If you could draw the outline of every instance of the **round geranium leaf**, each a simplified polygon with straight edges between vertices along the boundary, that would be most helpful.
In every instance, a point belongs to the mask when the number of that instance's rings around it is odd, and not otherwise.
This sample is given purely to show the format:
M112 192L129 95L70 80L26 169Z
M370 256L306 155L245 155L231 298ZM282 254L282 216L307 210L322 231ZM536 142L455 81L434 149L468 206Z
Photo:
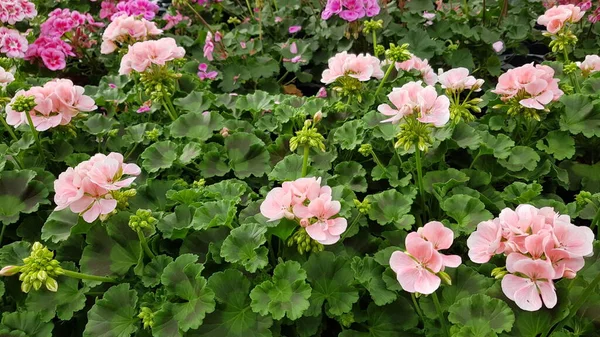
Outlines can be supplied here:
M496 333L510 332L515 320L515 315L508 305L504 301L487 296L483 294L477 294L460 300L452 305L448 310L449 314L448 318L450 322L456 325L471 327L472 329L479 330L483 327L488 327Z

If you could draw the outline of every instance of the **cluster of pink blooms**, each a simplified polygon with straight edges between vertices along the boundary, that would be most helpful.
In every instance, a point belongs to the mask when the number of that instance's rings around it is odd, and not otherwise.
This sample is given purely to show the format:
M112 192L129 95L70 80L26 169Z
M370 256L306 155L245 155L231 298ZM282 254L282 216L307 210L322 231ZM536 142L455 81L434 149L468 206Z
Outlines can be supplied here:
M180 22L185 21L189 21L187 26L191 25L190 17L184 16L178 11L177 10L175 15L173 15L169 13L165 13L162 18L163 20L167 21L167 23L163 29L164 30L168 30L178 25Z
M455 68L439 74L438 77L438 81L445 90L452 92L461 92L465 90L472 90L477 92L481 90L481 86L483 85L484 81L483 79L477 79L473 76L469 76L469 70L460 66L459 68Z
M6 70L2 67L0 65L0 89L3 88L4 88L9 84L15 80L14 76L11 72Z
M554 71L551 67L544 65L535 65L532 63L515 68L509 70L498 78L498 84L493 92L500 95L502 100L505 101L516 99L522 106L539 110L544 110L546 105L553 101L557 101L563 94L558 85L559 80L554 78Z
M423 87L421 81L409 82L398 88L393 88L392 92L387 97L394 106L394 108L387 104L379 104L378 111L391 118L381 121L386 122L397 123L405 117L415 114L417 114L416 119L421 122L431 124L437 127L442 127L450 120L450 102L447 96L443 95L438 96L436 89L432 86Z
M118 43L128 45L140 41L145 41L148 37L162 34L162 30L157 27L155 23L139 17L122 15L115 18L107 27L102 35L101 54L109 54L115 51L118 47Z
M392 269L397 275L397 280L405 291L412 293L431 294L437 290L441 283L441 278L437 275L441 272L447 267L452 268L458 267L462 262L460 256L454 255L446 255L439 252L450 248L454 238L453 230L445 227L441 222L432 221L419 228L416 232L412 232L408 234L405 240L406 251L397 251L392 254L389 262Z
M340 202L332 199L332 189L328 186L321 186L321 178L313 178L300 178L292 182L284 182L282 187L276 187L269 192L260 206L261 214L271 221L275 221L285 218L298 221L312 239L322 244L327 245L334 244L340 239L340 235L347 229L347 222L345 218L340 217L336 217L341 208Z
M15 23L20 22L27 19L33 19L37 15L37 11L34 3L30 2L27 0L0 0L0 22L6 23L10 25L14 25Z
M159 6L153 2L148 0L105 0L101 3L100 18L103 19L109 18L113 21L115 17L122 15L133 16L140 16L148 20L153 20L159 10Z
M600 71L600 56L596 55L587 55L584 60L583 62L576 62L577 66L581 69L583 75L585 76L589 76L589 74Z
M86 222L91 223L102 215L107 215L116 209L117 201L112 196L111 192L131 185L135 179L141 172L140 168L134 164L123 163L123 155L113 152L108 155L96 154L88 160L80 163L74 168L69 167L65 172L61 173L54 183L55 195L54 200L57 205L56 210L61 210L69 207L72 212L81 214ZM124 178L125 174L132 177Z
M413 54L409 60L402 62L396 62L395 66L397 70L403 70L405 71L416 70L421 73L424 82L428 85L434 85L437 81L437 76L430 65L426 59L421 59Z
M218 72L213 70L214 71L208 71L208 65L205 63L200 63L198 67L198 72L197 74L201 81L202 80L207 80L205 79L213 80L218 76Z
M66 125L70 123L71 119L79 114L79 112L88 112L97 109L94 100L90 97L84 94L84 88L80 86L74 85L72 81L67 79L56 79L46 83L43 87L37 86L33 87L26 91L22 90L18 91L6 108L7 116L6 120L8 124L18 127L23 124L28 124L28 120L25 112L17 112L12 109L12 105L19 96L34 96L36 105L29 113L34 126L39 131L44 131L59 125Z
M379 59L368 54L361 54L357 55L348 53L345 51L337 54L328 60L328 68L322 74L321 82L328 84L335 82L338 78L346 76L354 78L360 81L367 81L371 78L375 78L379 79L383 78L384 73L381 67L381 63Z
M336 14L341 18L349 22L353 22L366 16L371 17L378 15L380 11L380 7L377 0L328 0L326 6L321 15L322 20L328 20L332 15Z
M13 58L24 58L26 53L28 49L28 42L26 38L22 36L20 32L14 29L10 29L5 27L0 27L0 53L6 54L6 57Z
M67 57L72 56L76 56L73 49L78 48L86 49L94 45L96 41L90 39L89 34L105 24L94 21L93 17L88 13L84 14L66 9L56 9L49 14L48 19L40 26L41 32L40 36L29 48L26 53L25 58L27 60L41 59L45 66L51 70L60 70L65 68ZM62 37L69 33L69 42L62 40Z
M120 75L130 74L132 70L139 72L143 72L153 65L164 66L167 62L184 57L185 53L185 49L176 45L176 41L172 38L162 38L157 40L138 42L130 46L126 55L124 55L121 61L119 72Z
M553 308L557 301L553 280L564 278L574 278L576 274L584 265L584 257L593 255L594 234L588 227L572 225L569 215L560 215L550 207L538 208L524 203L513 210L507 208L502 210L498 218L480 223L467 241L470 259L477 263L486 263L496 254L506 254L506 267L509 273L503 277L501 286L505 295L516 303L522 310L535 311L542 307L542 303L549 308Z
M550 8L542 15L538 18L537 23L546 27L547 31L551 34L556 34L563 29L567 23L574 23L579 22L585 13L581 8L572 4L567 5L561 5L554 7Z

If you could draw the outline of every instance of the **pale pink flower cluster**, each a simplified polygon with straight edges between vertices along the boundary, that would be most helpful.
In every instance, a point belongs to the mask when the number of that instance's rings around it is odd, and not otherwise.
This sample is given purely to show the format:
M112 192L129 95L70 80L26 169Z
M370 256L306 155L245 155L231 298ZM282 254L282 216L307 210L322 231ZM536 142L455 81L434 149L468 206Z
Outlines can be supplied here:
M583 75L587 77L588 76L592 73L600 71L600 56L596 55L587 55L584 60L583 62L576 62L577 66L581 69Z
M542 307L542 303L549 308L553 308L557 302L553 280L563 278L574 278L576 274L584 265L584 257L593 255L594 233L587 227L573 225L569 216L557 214L552 207L537 208L523 203L514 210L507 208L502 210L498 218L480 223L467 241L470 259L477 263L487 263L495 254L503 254L507 256L506 267L509 273L502 280L502 289L506 296L515 302L522 310L535 311Z
M9 84L15 80L14 76L11 72L6 70L2 67L0 65L0 88L4 88Z
M416 118L419 122L432 124L437 127L442 127L450 120L450 112L449 110L450 102L447 96L443 95L438 96L437 92L433 86L429 86L423 87L421 81L409 82L398 88L393 88L392 92L388 94L388 98L394 106L394 108L387 104L379 104L378 111L387 116L391 116L390 118L382 121L382 123L387 122L396 123L405 117L410 115L417 114Z
M554 70L550 67L545 65L535 65L533 63L514 68L509 70L498 78L498 84L493 92L500 95L503 101L507 101L515 98L522 106L539 110L544 110L546 105L553 101L557 101L563 94L558 85L559 79L553 78L554 74Z
M550 8L542 15L538 18L537 23L546 27L548 33L552 34L556 34L563 29L567 23L574 23L579 22L585 13L581 8L572 4L567 5L561 5Z
M33 19L37 15L37 11L34 3L27 0L0 0L0 22L6 23L10 25L13 25L18 22L28 19Z
M54 183L55 194L54 200L57 205L56 210L61 210L69 207L72 212L80 214L86 222L91 223L102 215L107 215L116 209L117 202L110 193L131 185L135 179L141 172L140 168L134 164L123 163L123 155L113 152L108 155L96 154L88 160L80 163L74 168L69 167L65 172L61 173Z
M164 30L168 30L176 26L181 22L184 21L188 21L188 26L191 25L190 17L184 16L178 11L177 10L175 15L173 15L169 13L165 13L162 18L163 20L167 21L167 23L163 29Z
M361 54L357 55L348 53L345 51L337 54L328 60L328 68L322 74L321 82L328 84L335 82L338 78L346 76L354 78L360 81L367 81L372 78L382 79L384 75L384 73L381 67L381 63L379 59L368 54Z
M120 66L119 74L130 74L132 70L139 72L143 72L153 65L163 66L169 61L182 58L185 56L185 49L177 45L174 39L169 37L150 41L138 42L130 46L127 54L123 56Z
M13 58L24 58L25 54L28 49L28 42L26 38L20 34L20 32L14 29L10 29L5 27L0 27L0 53L6 54L6 57Z
M345 218L340 217L336 217L341 208L340 202L332 199L332 189L328 186L321 186L321 178L313 178L300 178L292 182L284 182L281 187L276 187L269 192L260 206L261 214L271 221L275 221L284 218L297 220L306 231L311 238L320 243L326 245L334 244L340 239L340 235L347 229L347 222Z
M421 73L424 82L428 85L434 85L437 81L437 76L430 65L426 59L421 59L413 54L409 60L402 62L396 62L395 66L397 70L401 69L405 71L416 70Z
M118 44L131 44L140 41L144 41L150 37L162 34L162 30L157 27L155 23L142 18L131 16L122 15L116 17L107 27L102 35L101 54L109 54L113 52L118 48Z
M469 76L469 70L463 67L459 67L443 72L438 75L438 81L443 88L451 92L461 92L465 90L472 90L476 92L480 91L484 81L483 79L477 79L473 76Z
M43 87L37 86L33 87L26 91L22 90L18 91L6 108L7 116L6 120L8 124L18 127L23 124L28 124L28 120L25 112L17 112L12 109L12 105L19 96L34 96L36 105L29 113L34 126L39 131L44 131L59 125L66 125L70 123L71 119L79 114L79 112L88 112L97 109L94 100L90 97L84 94L84 88L80 86L74 85L72 81L67 79L56 79L46 83Z
M379 14L380 10L380 7L377 0L328 0L324 10L321 15L322 20L327 20L335 14L344 20L351 22L355 21L364 17L373 17Z
M408 234L405 240L406 251L397 251L392 254L389 262L392 269L397 275L397 280L405 291L412 293L431 294L437 290L441 283L441 279L437 274L444 271L446 267L455 268L459 266L462 262L460 256L456 255L445 255L439 251L451 248L454 236L452 229L447 228L440 222L432 221L419 228L416 232L412 232Z

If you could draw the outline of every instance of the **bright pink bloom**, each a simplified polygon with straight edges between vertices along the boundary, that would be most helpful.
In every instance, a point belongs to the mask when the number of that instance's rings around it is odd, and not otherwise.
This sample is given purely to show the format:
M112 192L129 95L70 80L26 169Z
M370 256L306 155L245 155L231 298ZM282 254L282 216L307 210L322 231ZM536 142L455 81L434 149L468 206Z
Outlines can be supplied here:
M344 51L330 58L328 62L329 68L323 72L321 82L328 84L335 82L339 78L343 76L347 76L355 78L361 81L368 81L371 77L381 79L384 74L379 59L368 54L358 54L360 55L349 54Z
M147 20L153 20L160 7L151 1L147 0L127 0L119 2L116 6L116 11L111 18L112 20L117 16L124 14L128 16L141 16Z
M468 255L473 262L478 263L485 263L489 261L491 257L504 252L504 244L502 241L502 227L499 221L496 218L495 220L485 221L478 224L477 230L470 235L467 241L467 245L469 249Z
M185 53L185 49L178 46L173 38L162 38L157 40L138 42L129 47L128 53L122 58L119 74L130 74L132 70L139 72L143 72L152 65L164 66L167 62L184 57Z
M567 5L562 5L550 8L542 15L538 18L537 22L538 24L546 26L547 31L551 34L556 34L564 27L566 23L574 23L579 22L585 13L578 7L572 4Z
M7 23L5 24L13 25L18 22L29 19L33 19L37 15L37 11L34 3L30 2L27 0L0 0L0 22Z
M316 97L323 98L327 98L327 91L325 87L321 87L318 92L317 91Z
M498 78L498 84L493 92L500 95L503 101L508 101L512 99L518 99L520 104L526 107L540 110L544 110L546 105L552 101L556 101L563 95L563 91L559 89L558 84L559 80L554 78L554 70L548 66L542 65L534 65L531 63L520 67L514 68L509 70Z
M349 22L353 22L366 16L371 17L378 15L380 11L380 6L376 0L328 0L324 10L321 14L321 18L325 20L329 19L332 15L336 14L341 18Z
M408 115L417 114L417 120L423 123L430 123L437 127L444 126L449 120L450 116L449 107L450 103L448 98L444 95L438 96L434 87L430 86L423 88L420 81L407 83L399 88L394 88L388 97L396 109L387 104L382 104L378 106L378 111L387 116L391 116L391 118L381 121L396 123Z
M397 280L405 291L413 293L430 294L436 291L439 287L441 283L441 279L436 274L442 270L443 265L442 256L435 251L432 243L417 238L412 240L407 237L406 242L407 252L397 251L392 254L390 260L390 266L397 275Z
M205 44L203 48L204 56L207 60L212 61L214 60L213 55L214 47L213 36L211 32L207 32L207 34L205 40Z
M460 67L449 70L438 75L438 81L442 87L450 91L455 92L460 92L464 90L469 90L473 89L476 91L480 91L481 85L483 84L483 80L479 80L479 81L472 76L469 76L469 70L465 68Z
M584 60L583 62L576 62L577 65L581 70L584 76L589 76L589 74L600 71L600 56L596 55L587 55Z
M430 65L428 64L428 60L419 58L413 55L409 60L402 62L396 62L395 66L397 70L401 69L405 71L416 70L421 73L424 82L428 85L434 85L437 81L437 76Z
M148 37L162 34L162 30L157 28L156 24L143 18L138 19L137 17L122 15L115 18L107 27L102 36L101 54L109 54L113 52L118 48L118 44L129 44L146 40Z
M15 80L14 76L10 71L6 71L4 68L0 66L0 88L4 88L9 84Z
M178 25L180 22L185 21L189 21L189 17L185 16L184 16L177 10L175 15L171 15L170 13L165 13L163 16L163 20L167 21L167 23L163 29L164 30L168 30ZM190 22L192 21L188 22L188 25L192 23Z
M295 25L297 26L290 26L288 30L290 34L293 34L299 32L302 28L302 26Z
M557 302L557 297L552 279L554 278L554 271L552 267L548 262L541 260L531 260L526 258L524 259L519 259L509 264L507 259L507 268L509 272L514 273L505 276L502 280L502 290L507 297L515 302L522 309L528 311L537 311L542 307L542 303L548 308L553 308Z
M207 71L208 67L209 66L205 63L201 63L200 65L199 63L198 70L199 70L197 74L201 81L202 80L209 79L209 80L213 80L218 76L218 72L216 71Z

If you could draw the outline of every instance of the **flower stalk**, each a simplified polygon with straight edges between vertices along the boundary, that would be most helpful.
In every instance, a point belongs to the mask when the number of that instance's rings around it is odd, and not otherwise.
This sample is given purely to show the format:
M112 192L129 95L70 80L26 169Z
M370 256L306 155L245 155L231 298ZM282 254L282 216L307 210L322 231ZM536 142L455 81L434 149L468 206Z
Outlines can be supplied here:
M434 291L434 293L432 293L432 297L436 310L437 313L443 330L446 337L450 337L449 331L446 322L443 312L437 295Z
M86 274L63 269L63 275L72 278L86 280L103 282L108 283L116 283L118 282L115 278L98 276L94 275Z

